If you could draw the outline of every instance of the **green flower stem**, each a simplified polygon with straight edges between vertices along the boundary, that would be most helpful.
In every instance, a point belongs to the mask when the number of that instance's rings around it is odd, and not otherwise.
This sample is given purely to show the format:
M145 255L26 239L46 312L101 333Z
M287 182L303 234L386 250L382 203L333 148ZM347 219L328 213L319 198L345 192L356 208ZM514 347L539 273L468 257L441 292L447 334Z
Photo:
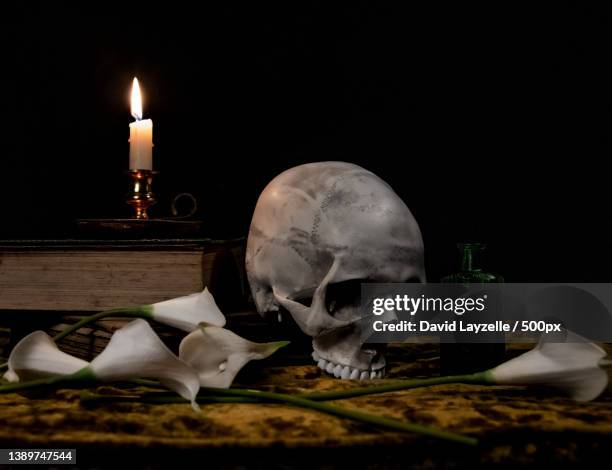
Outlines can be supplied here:
M68 327L64 330L53 337L53 341L57 342L74 332L90 323L109 317L142 318L148 320L153 320L152 313L152 306L148 305L143 306L126 308L120 308L103 311L87 317L85 317L76 323Z
M242 389L228 389L202 388L204 392L209 392L213 395L198 395L197 400L198 404L211 403L255 403L270 402L281 403L311 409L325 413L403 432L413 432L445 440L471 445L477 445L478 439L422 425L404 422L389 418L369 414L313 401L293 395ZM140 395L102 395L85 392L81 396L81 402L86 405L113 402L134 402L156 404L165 404L190 403L185 398L170 396L165 392L151 392Z
M390 384L361 387L340 391L319 392L290 395L296 397L316 401L328 401L345 399L368 395L377 394L443 384L462 383L467 384L490 385L496 384L495 383L489 371L471 374L437 377L422 379L408 379L396 381ZM134 380L129 383L140 386L155 387L161 387L158 382L147 380ZM221 394L225 393L226 389L206 388L206 392L198 395L198 399L204 399L217 392ZM148 392L143 396L150 397L172 396L173 392L163 391L157 391L155 392ZM244 389L231 389L234 390L246 390Z
M471 445L476 445L479 441L475 438L454 433L426 426L413 423L406 423L393 419L338 407L291 395L253 390L239 389L215 389L203 387L201 390L210 392L212 394L252 398L258 398L271 401L284 403L315 410L329 414L383 427L406 432L413 432L445 440Z
M131 385L143 387L162 388L162 389L167 390L163 385L161 385L159 381L148 379L134 379L127 382L127 383ZM157 392L160 393L168 393L174 395L174 392L167 391L165 392Z
M159 393L148 393L141 395L105 395L92 393L88 391L81 392L80 400L84 405L121 402L132 402L156 404L187 404L191 402L175 394L171 395L165 392ZM217 403L261 403L260 400L252 398L225 396L212 396L202 396L197 398L198 404Z
M72 374L64 376L56 376L24 382L14 382L2 385L0 385L0 393L8 393L38 388L41 387L55 387L78 384L84 386L89 384L96 379L89 367L85 367Z
M491 385L495 383L489 371L479 372L480 373L437 377L422 379L406 379L383 385L377 385L355 388L343 391L317 392L300 395L300 397L312 400L318 401L337 400L367 395L376 394L429 386L455 383L474 384Z

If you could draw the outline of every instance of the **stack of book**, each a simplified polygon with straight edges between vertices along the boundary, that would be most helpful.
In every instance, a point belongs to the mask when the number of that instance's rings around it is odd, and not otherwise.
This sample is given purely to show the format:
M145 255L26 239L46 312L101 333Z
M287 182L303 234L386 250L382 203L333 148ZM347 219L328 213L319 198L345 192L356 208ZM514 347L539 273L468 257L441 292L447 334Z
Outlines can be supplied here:
M203 239L148 240L20 240L0 241L0 325L5 311L46 311L87 312L152 303L200 291L207 285L219 303L241 303L248 292L243 265L243 240L229 241L215 241ZM222 305L231 309L235 305Z
M218 241L202 239L76 240L0 240L0 332L10 331L9 335L0 334L0 356L6 357L7 351L24 335L36 329L44 329L53 335L61 331L69 324L75 323L81 316L108 309L149 304L201 291L204 287L208 287L222 311L227 314L248 308L249 289L244 270L244 240ZM125 319L100 321L69 336L61 342L61 348L67 352L89 360L102 350L115 330L125 324ZM163 339L170 340L172 336L180 337L174 329L158 330Z

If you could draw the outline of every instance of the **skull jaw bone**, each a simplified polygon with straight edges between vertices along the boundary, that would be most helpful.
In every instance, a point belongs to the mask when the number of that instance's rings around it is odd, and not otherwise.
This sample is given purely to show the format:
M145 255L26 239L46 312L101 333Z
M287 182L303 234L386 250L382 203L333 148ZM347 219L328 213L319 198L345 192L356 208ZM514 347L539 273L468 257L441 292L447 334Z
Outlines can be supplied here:
M312 356L318 367L337 378L355 380L366 380L382 378L385 376L385 368L386 362L383 354L384 346L366 349L362 348L361 337L358 325L354 324L343 328L333 330L314 337L312 342L313 350Z

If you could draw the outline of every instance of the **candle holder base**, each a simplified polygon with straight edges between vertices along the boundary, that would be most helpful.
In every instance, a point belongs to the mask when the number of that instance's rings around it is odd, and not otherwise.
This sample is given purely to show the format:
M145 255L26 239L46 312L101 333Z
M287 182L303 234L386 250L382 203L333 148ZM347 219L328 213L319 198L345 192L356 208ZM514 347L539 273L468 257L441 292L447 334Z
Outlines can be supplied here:
M135 212L134 218L141 220L149 219L147 211L150 206L154 205L157 201L152 190L153 177L159 172L148 170L139 170L129 170L127 173L130 180L130 184L127 196L126 203L132 206Z
M146 219L128 218L117 218L115 219L79 219L75 221L77 230L80 237L86 237L94 239L111 239L115 240L128 239L184 239L199 238L203 236L203 220L179 220L150 218Z

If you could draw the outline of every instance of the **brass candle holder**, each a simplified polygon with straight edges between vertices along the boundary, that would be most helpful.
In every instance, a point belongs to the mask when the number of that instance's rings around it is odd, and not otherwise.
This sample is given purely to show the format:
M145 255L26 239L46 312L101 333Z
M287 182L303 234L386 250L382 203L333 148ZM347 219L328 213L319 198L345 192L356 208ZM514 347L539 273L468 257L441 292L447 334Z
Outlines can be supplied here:
M175 197L172 206L174 217L148 218L147 209L158 202L152 188L153 180L158 172L150 170L139 169L126 171L129 181L129 188L125 202L134 208L134 215L130 218L94 219L76 219L77 227L81 234L86 234L92 240L134 240L141 242L152 239L200 238L203 221L193 217L197 209L197 203L193 195L182 193ZM192 200L192 208L181 216L176 206L178 200L187 197Z
M126 202L134 208L135 214L134 218L139 219L148 219L147 209L156 203L157 201L153 192L152 187L153 178L158 172L150 170L145 170L140 169L136 170L129 170L127 173L130 180L130 184Z

